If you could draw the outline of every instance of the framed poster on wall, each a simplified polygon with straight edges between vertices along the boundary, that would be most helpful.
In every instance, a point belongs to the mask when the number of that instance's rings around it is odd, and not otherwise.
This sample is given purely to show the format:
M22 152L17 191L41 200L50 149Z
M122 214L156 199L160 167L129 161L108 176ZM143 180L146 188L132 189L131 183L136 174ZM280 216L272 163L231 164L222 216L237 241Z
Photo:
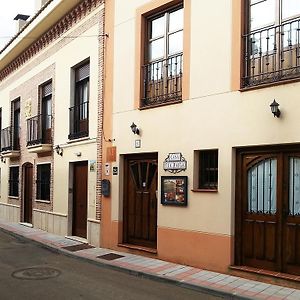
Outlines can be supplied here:
M187 206L187 187L188 181L187 176L162 176L161 179L161 204L164 205Z

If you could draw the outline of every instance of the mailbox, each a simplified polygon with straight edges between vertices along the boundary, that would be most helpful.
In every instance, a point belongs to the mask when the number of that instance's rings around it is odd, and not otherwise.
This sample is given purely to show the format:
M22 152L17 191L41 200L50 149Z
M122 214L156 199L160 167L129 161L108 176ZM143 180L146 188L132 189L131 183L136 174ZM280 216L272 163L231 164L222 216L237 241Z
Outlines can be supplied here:
M106 179L103 179L102 182L102 195L105 197L109 197L110 195L110 181Z

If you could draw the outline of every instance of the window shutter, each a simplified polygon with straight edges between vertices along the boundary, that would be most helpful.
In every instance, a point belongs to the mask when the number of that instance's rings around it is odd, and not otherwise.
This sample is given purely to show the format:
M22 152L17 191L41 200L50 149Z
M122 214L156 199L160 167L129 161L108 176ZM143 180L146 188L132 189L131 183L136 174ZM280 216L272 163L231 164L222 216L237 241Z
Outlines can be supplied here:
M84 65L83 65L77 68L75 74L76 72L75 77L76 82L77 82L89 77L90 73L90 68L88 67L90 67L89 63Z
M47 84L42 87L42 97L45 97L52 94L52 82L51 82Z

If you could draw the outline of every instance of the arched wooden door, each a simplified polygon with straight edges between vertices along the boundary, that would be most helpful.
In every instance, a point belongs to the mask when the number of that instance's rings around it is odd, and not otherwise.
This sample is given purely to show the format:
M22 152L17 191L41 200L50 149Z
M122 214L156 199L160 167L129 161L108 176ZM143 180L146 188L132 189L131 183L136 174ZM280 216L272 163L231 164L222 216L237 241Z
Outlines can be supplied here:
M33 210L32 203L32 197L33 177L33 165L30 163L26 163L23 167L23 181L24 187L23 185L23 189L24 217L24 222L32 224L32 208Z
M152 248L156 248L157 236L157 159L157 155L149 155L129 156L125 159L125 166L124 203L123 212L124 226L123 237L124 243L148 247Z
M284 149L268 153L264 152L247 153L240 153L238 160L239 163L237 177L237 194L236 251L236 257L238 264L264 269L300 275L300 152L289 151L288 149Z

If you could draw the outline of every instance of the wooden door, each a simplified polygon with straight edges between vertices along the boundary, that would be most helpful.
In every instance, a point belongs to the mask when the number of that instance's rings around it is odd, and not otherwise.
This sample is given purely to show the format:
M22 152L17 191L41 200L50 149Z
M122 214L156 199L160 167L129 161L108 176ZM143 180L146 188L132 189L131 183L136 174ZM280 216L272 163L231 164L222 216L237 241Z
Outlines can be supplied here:
M125 169L124 220L124 242L131 244L153 248L156 248L157 236L157 155L148 156L130 157L126 159Z
M79 162L74 164L73 175L73 212L72 233L73 235L85 238L87 237L87 186L88 166L87 162Z
M279 149L268 153L264 152L246 153L242 154L238 157L237 182L237 200L236 205L237 209L236 236L236 258L237 264L275 271L300 275L300 156L300 152L289 151L288 149Z
M23 169L24 175L23 184L24 182L24 222L28 223L32 223L32 195L33 175L33 165L31 164L26 164Z
M284 169L283 192L283 205L282 210L283 232L282 240L283 250L283 266L282 268L283 272L300 275L300 153L289 153L284 156Z

